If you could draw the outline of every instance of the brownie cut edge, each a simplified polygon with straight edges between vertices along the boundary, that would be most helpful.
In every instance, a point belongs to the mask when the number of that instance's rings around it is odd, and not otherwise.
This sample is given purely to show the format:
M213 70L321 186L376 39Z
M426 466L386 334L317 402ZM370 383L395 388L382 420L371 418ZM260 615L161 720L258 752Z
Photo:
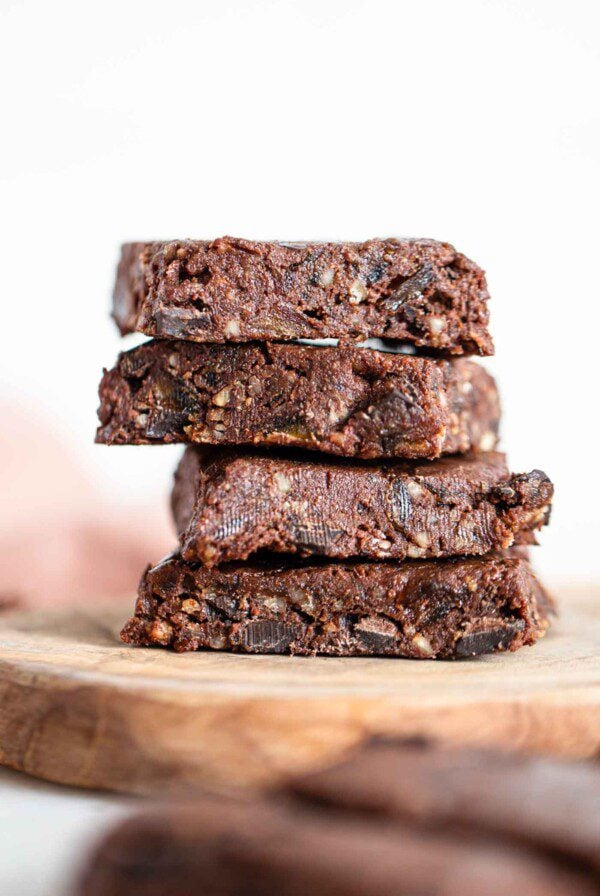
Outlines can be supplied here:
M485 451L428 462L406 461L361 462L348 460L277 455L237 449L221 450L191 447L185 451L175 475L172 506L183 558L210 566L236 560L244 560L261 551L341 559L352 557L401 560L484 554L516 544L535 543L535 532L549 520L553 485L541 470L517 475L509 473L503 453Z
M245 444L291 446L350 457L371 458L383 457L430 458L474 449L489 450L495 448L500 416L499 398L494 380L480 365L465 359L447 360L418 357L356 347L321 347L284 343L216 345L156 339L120 355L114 368L105 372L100 387L99 427L96 441L108 444L156 444L176 442L221 445Z
M346 656L392 656L422 659L459 658L519 648L534 643L546 632L553 606L525 559L507 554L439 561L411 561L404 563L298 563L293 565L270 562L234 565L212 569L184 561L177 553L143 574L134 614L122 630L122 641L133 645L170 647L179 652L207 649L252 653Z
M393 339L449 355L494 353L488 329L487 286L483 270L448 244L426 239L374 239L359 243L297 243L263 242L224 237L211 241L185 240L125 244L122 248L113 297L113 316L122 334L138 331L151 336L203 342L222 342L338 338L355 341L372 337Z

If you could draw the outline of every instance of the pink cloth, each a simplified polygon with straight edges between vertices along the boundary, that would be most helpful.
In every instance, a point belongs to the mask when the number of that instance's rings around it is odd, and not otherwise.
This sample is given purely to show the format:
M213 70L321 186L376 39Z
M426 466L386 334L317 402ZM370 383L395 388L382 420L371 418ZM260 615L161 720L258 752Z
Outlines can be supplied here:
M83 473L68 444L54 434L43 417L11 406L0 405L2 424L0 438L0 605L9 606L15 599L28 606L86 600L99 600L134 595L140 576L148 563L154 563L175 546L175 539L169 522L166 504L129 511L109 506Z

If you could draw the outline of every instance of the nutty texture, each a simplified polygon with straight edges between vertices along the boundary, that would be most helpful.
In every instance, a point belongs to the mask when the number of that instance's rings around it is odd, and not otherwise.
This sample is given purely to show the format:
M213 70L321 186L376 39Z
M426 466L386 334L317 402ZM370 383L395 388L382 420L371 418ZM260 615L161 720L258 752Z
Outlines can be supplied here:
M241 451L187 448L175 475L172 506L184 558L213 566L223 562L244 559L261 550L342 558L357 556L381 559L448 557L455 554L480 555L518 543L534 543L534 532L548 521L553 488L545 474L539 471L518 475L509 474L503 455L495 452L471 454L422 463L405 461L375 463L287 458Z
M447 354L492 354L494 348L488 331L487 288L483 271L449 244L423 239L375 239L360 243L268 243L225 237L211 241L192 240L127 244L123 246L113 298L113 316L123 334L137 330L148 335L203 342L229 342L273 339L286 341L301 338L340 338L354 340L377 337L399 340Z
M454 765L473 764L474 775L463 783L458 825L430 818L420 825L411 817L392 815L385 810L364 811L346 799L357 787L337 768L324 770L313 802L280 787L267 795L198 794L194 797L141 810L138 815L118 824L97 849L81 880L79 896L302 896L508 896L598 896L597 865L579 859L577 839L579 808L568 785L580 794L587 814L592 812L600 797L597 769L590 763L571 764L544 758L527 759L468 750L464 761L458 751ZM434 748L398 745L398 756L379 768L382 777L363 781L373 762L368 749L354 760L353 767L365 790L398 793L406 785L406 798L425 802L446 804L446 786L457 792L452 779L442 778L440 765L448 764ZM524 836L506 836L496 826L494 812L501 816L504 785L509 787L508 800ZM561 801L575 811L561 819L564 838L546 838L543 823L544 808L556 815ZM482 800L477 787L482 781L491 806L483 824L473 824L469 808ZM520 816L531 817L531 802L543 824L540 841L532 844ZM416 762L409 754L417 749L426 750L417 770L417 781L425 786L422 793L410 778ZM529 780L517 770L513 778L505 773L511 765L529 768ZM340 781L340 793L333 793L328 778ZM500 769L500 782L495 782L495 768Z
M100 388L98 442L110 444L143 444L177 442L217 444L293 445L339 455L364 458L391 457L430 458L476 448L489 450L495 447L500 414L498 395L493 378L479 365L464 359L446 361L350 347L321 347L292 344L203 345L170 340L152 341L120 355L115 368L105 373Z
M526 561L517 556L491 556L484 559L462 558L443 561L417 561L402 563L330 563L278 565L273 562L209 569L174 555L143 575L135 611L120 635L125 642L140 646L164 646L181 652L206 648L254 653L321 654L339 656L391 656L423 659L464 657L517 648L534 642L546 632L551 605Z

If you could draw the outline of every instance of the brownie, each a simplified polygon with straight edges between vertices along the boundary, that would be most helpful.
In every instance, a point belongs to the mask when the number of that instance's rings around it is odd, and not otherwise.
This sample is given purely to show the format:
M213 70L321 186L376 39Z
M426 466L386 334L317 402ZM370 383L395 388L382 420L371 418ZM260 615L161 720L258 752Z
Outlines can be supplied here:
M548 521L553 488L545 473L539 471L518 475L509 474L504 455L496 452L469 454L429 462L401 461L366 462L274 456L236 449L217 450L191 447L185 451L175 475L172 505L183 557L211 566L227 561L242 560L261 550L342 558L355 556L392 559L444 557L459 554L480 555L518 543L534 543L534 532Z
M508 554L438 561L315 563L278 564L272 559L250 565L237 564L211 569L173 555L143 574L134 616L126 624L121 635L124 642L139 646L164 646L182 652L205 648L251 653L347 656L389 656L422 659L466 657L530 645L545 633L552 610L551 603L525 560Z
M310 802L279 789L263 795L199 794L180 802L164 802L119 823L95 850L81 879L78 896L289 896L505 896L598 896L597 870L570 852L571 836L557 846L551 841L534 847L527 838L523 841L498 835L495 826L469 826L466 831L451 826L415 825L410 818L389 817L387 813L355 811L345 805L345 790L330 802ZM522 799L516 791L512 800L517 813L530 811L527 799L532 796L542 815L545 804L552 807L561 796L572 806L572 796L562 785L567 778L575 782L579 793L589 788L584 801L588 809L599 796L598 775L591 765L574 765L564 774L568 764L546 759L529 760L533 783L540 777L548 789L526 786ZM393 778L387 769L373 787L400 789L404 783L418 802L408 779L412 764L399 762ZM494 753L486 761L494 808L502 814L502 784L493 789ZM446 780L438 780L434 798L444 804ZM478 800L477 789L464 789L465 805ZM435 776L436 755L431 758L431 773ZM563 818L563 829L567 832L571 818ZM335 769L322 775L339 775Z
M313 803L409 822L423 827L459 831L485 831L495 836L536 847L586 863L600 872L600 776L598 768L592 764L562 762L547 758L488 749L461 748L414 739L409 741L387 740L375 741L332 768L304 775L293 781L289 788L295 795Z
M319 347L295 344L203 345L170 340L149 342L121 355L114 369L105 373L100 388L100 425L96 441L111 444L182 443L292 445L341 455L368 458L386 457L431 458L472 448L491 449L495 447L500 413L495 381L482 367L468 360L445 361L352 347Z
M182 240L123 245L113 299L113 316L123 334L138 330L148 335L203 342L224 342L334 338L357 340L373 337L389 338L447 354L492 354L494 348L488 331L487 290L484 271L448 244L424 239L375 239L360 243L299 243L259 242L225 237L211 241Z

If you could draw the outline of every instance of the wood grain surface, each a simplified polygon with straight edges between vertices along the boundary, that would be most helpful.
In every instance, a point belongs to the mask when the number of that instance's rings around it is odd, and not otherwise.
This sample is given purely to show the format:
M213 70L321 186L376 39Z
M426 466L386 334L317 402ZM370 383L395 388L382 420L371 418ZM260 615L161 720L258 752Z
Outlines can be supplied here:
M430 734L455 741L496 744L570 756L600 756L600 596L596 589L563 594L560 619L541 643L514 653L451 662L380 659L299 658L238 655L209 652L179 655L160 650L125 647L118 639L118 631L132 604L1 614L0 619L0 763L42 778L82 787L144 793L204 783L258 785L274 782L287 774L327 762L362 739L375 734Z

